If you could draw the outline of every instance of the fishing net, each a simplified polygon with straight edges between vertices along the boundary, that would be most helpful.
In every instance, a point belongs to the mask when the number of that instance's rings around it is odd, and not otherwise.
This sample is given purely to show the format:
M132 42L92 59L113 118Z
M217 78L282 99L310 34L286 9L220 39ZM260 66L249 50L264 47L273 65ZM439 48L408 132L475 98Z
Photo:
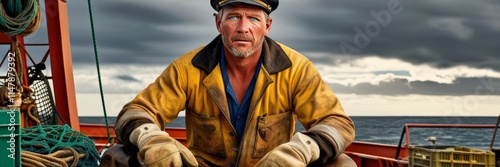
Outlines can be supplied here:
M22 159L23 163L30 161L34 161L29 157L40 158L40 155L45 155L52 156L52 158L59 159L57 155L62 154L66 150L69 152L77 152L78 154L69 158L74 158L70 161L72 162L64 161L70 163L77 161L77 166L82 167L93 167L97 166L100 159L100 157L95 147L94 141L85 135L77 131L72 130L70 126L66 125L40 125L21 129L21 148L23 151ZM36 153L33 157L29 154L25 155L25 152Z

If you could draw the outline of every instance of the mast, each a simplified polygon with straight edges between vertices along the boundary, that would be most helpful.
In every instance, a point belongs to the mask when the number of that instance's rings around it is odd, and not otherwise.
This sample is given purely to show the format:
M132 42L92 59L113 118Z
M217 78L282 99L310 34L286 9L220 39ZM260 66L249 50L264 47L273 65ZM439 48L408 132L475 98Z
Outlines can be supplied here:
M50 59L53 82L53 86L56 108L62 119L76 131L80 130L75 91L73 74L70 44L68 20L67 13L67 6L66 1L56 0L45 0L45 6L48 36L50 55L51 59Z

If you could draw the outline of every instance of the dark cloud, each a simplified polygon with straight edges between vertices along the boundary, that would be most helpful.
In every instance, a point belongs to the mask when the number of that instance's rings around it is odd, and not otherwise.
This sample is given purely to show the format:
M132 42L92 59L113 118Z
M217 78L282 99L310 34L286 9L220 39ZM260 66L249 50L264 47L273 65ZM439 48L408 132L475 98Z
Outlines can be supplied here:
M137 79L132 76L128 75L116 75L118 76L114 76L114 78L129 82L141 82L141 81Z
M335 54L344 54L354 57L362 57L368 55L400 59L417 64L431 64L437 67L447 67L461 65L483 68L489 68L500 71L500 46L500 3L493 1L450 0L436 1L388 0L377 1L363 0L358 1L342 0L327 1L315 0L302 1L296 0L288 0L280 3L279 9L270 15L275 19L270 36L302 52L312 52ZM208 2L204 3L187 1L172 1L154 0L150 1L114 0L94 1L92 5L97 46L101 62L105 64L167 64L177 57L196 47L205 44L217 35L211 14L214 12ZM88 7L86 1L68 1L68 11L73 59L75 63L95 63ZM46 41L46 34L38 33L28 37L28 41ZM333 62L336 58L325 55L322 57L312 57L312 61ZM345 46L352 46L357 49L351 54L345 52ZM38 31L46 31L45 21ZM368 36L363 43L361 36Z
M500 39L500 3L493 1L450 0L438 1L387 0L377 1L362 0L358 1L343 0L325 1L318 0L299 1L290 0L282 2L277 10L270 15L275 19L270 35L273 38L294 48L298 51L308 53L312 52L325 53L323 57L312 57L312 61L334 62L336 58L327 54L345 54L354 58L369 55L391 58L397 58L417 64L431 64L437 67L447 67L461 65L483 68L489 68L500 71L499 43ZM101 62L107 64L167 64L175 58L192 49L207 43L217 34L211 14L213 10L207 3L184 1L162 1L158 0L148 1L107 0L92 2L97 44ZM68 2L73 59L75 63L94 63L90 25L88 14L87 2L81 1ZM345 46L353 46L357 50L351 54L345 52ZM363 43L361 36L369 37Z
M334 0L336 1L307 1L307 5L302 6L293 4L283 5L280 12L275 18L285 18L287 25L304 31L289 36L281 32L277 38L303 52L323 52L348 55L354 57L362 57L368 55L377 55L381 57L396 58L418 64L432 64L440 68L462 65L481 68L489 68L500 71L500 63L498 63L500 47L497 46L500 41L500 4L492 1L470 1L466 0L450 1L412 1L404 0L370 1L366 0L362 1ZM351 53L342 51L342 43L355 47L355 52ZM388 4L397 4L396 7L388 7ZM394 8L396 12L390 12L389 8ZM291 13L282 8L289 8Z
M104 64L167 64L177 57L185 53L210 41L216 34L215 27L209 27L212 31L207 30L206 26L199 26L214 21L211 15L212 9L208 6L195 5L191 2L180 3L179 7L171 4L174 2L154 1L143 2L135 1L121 1L112 0L108 1L97 1L92 4L94 25L96 41L100 62ZM94 57L93 42L90 23L90 18L86 6L86 2L73 2L68 4L69 12L71 40L73 59L75 63L95 63ZM189 7L194 11L200 11L197 14L187 13ZM85 4L85 8L81 7Z
M481 78L458 78L451 84L439 83L431 81L415 81L409 82L405 79L396 79L390 82L382 82L378 85L374 85L366 83L359 84L354 86L345 86L338 84L329 84L335 93L350 93L363 95L370 94L393 95L405 95L409 94L430 95L500 95L500 78L487 78L483 77Z
M347 55L341 59L352 59L374 55L385 58L395 58L415 64L427 64L440 68L462 65L478 68L488 68L500 72L500 1L496 0L483 1L457 0L424 1L418 0L326 0L287 0L281 2L279 8L270 15L274 18L269 36L303 53L316 63L320 62L334 64L340 57L332 55ZM212 8L207 1L181 1L159 0L142 1L132 0L108 0L104 1L93 1L92 6L97 48L101 65L126 64L160 65L165 66L181 55L212 40L218 33L215 28ZM474 94L474 89L481 84L481 78L458 78L454 84L440 84L432 82L411 82L399 80L378 85L361 84L353 87L346 87L339 85L331 85L336 92L364 94L448 94L459 95ZM74 1L68 1L68 11L72 56L74 66L95 64L95 57L87 1ZM26 38L28 42L42 43L47 42L45 21L36 33ZM344 52L347 46L356 49L351 54ZM134 77L118 76L118 78L128 80ZM41 48L41 57L47 49ZM499 94L497 88L491 94ZM318 55L308 55L310 53L318 53Z

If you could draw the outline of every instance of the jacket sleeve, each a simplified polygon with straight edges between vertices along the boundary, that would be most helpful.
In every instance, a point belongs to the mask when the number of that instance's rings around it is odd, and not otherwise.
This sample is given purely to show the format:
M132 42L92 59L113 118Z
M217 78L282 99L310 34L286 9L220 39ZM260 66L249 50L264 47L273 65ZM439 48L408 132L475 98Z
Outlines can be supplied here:
M177 116L185 107L186 96L184 90L185 80L182 77L183 70L179 70L175 60L173 63L166 68L156 80L143 90L132 100L123 107L118 116L115 125L115 132L122 143L128 143L128 137L133 130L144 123L156 123L160 128L164 129L166 123L173 121Z
M331 161L343 152L353 141L355 136L354 123L344 111L339 101L334 93L322 79L319 73L309 60L302 64L303 69L298 71L297 81L297 85L294 98L295 112L299 121L302 123L307 130L306 134L315 139L320 147L320 159L312 163L321 164Z

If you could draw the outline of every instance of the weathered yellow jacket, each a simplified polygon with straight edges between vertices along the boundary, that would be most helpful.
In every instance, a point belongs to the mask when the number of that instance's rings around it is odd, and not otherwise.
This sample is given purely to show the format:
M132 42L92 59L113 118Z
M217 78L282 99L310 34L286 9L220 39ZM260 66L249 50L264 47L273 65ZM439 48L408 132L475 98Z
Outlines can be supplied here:
M266 37L263 48L262 56L263 64L257 79L248 114L247 123L242 139L237 139L236 132L231 123L225 90L219 62L223 45L220 35L207 45L196 49L184 55L171 63L154 82L141 92L129 103L125 105L124 110L138 109L146 111L155 119L157 124L162 127L175 119L181 111L186 110L186 125L187 145L202 166L252 166L268 152L278 145L289 141L295 130L296 117L310 133L322 137L316 139L320 146L334 146L329 148L322 148L321 154L331 159L342 152L354 139L354 124L344 111L335 95L324 82L310 60L299 53ZM336 151L335 155L326 155L325 150Z

